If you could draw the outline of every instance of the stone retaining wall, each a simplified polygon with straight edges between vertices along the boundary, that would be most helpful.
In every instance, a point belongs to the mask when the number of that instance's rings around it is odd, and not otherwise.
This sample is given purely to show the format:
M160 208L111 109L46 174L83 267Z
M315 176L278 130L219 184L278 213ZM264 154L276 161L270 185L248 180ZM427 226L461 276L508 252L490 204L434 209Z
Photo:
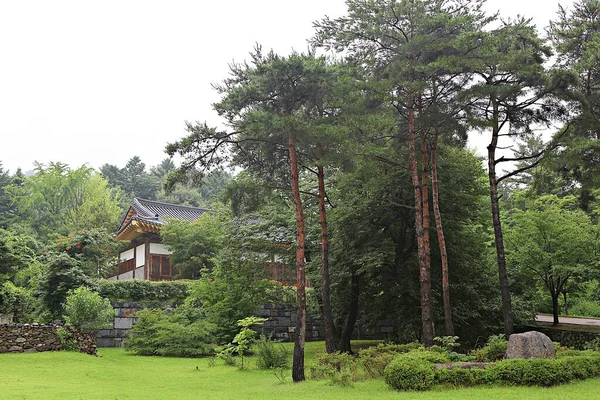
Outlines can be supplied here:
M266 322L255 329L259 332L263 332L274 339L284 341L293 341L295 338L296 312L294 307L264 304L256 315L267 319ZM113 304L115 312L115 318L111 328L99 331L97 335L97 347L123 347L123 340L128 337L128 331L138 320L135 315L137 310L144 308L133 302L118 302ZM356 328L353 334L354 339L377 339L384 340L389 338L393 331L393 324L389 321L381 321L377 326L368 329ZM307 317L307 324L306 341L324 340L324 325L322 317Z
M58 325L17 324L13 325L0 325L0 353L29 353L45 351L52 351L61 350L62 346L57 333ZM95 334L79 332L68 327L66 329L71 338L76 340L79 351L96 356L96 338Z
M553 342L557 342L572 349L580 350L584 349L586 343L591 341L600 337L600 334L588 332L566 331L550 329L546 329L538 327L534 329L545 334L550 337Z

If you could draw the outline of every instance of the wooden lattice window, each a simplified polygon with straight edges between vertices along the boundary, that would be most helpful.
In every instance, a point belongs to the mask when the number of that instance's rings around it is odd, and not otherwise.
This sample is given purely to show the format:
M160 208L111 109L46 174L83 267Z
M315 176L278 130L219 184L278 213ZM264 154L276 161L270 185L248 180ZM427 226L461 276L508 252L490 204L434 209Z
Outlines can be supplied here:
M170 264L169 257L166 255L151 255L150 275L152 280L167 280L171 279L173 275L173 271Z

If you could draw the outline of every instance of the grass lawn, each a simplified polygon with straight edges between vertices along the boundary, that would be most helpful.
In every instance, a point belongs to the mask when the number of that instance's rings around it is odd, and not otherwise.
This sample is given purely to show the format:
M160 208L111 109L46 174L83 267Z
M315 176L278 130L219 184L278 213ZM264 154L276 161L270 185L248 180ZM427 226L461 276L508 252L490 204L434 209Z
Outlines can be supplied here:
M220 360L211 368L207 359L192 359L132 356L120 349L100 349L101 358L70 352L50 352L31 354L0 354L0 399L144 399L270 399L407 399L431 400L446 399L538 399L543 400L574 399L600 399L600 378L552 388L497 387L441 391L437 390L421 393L393 391L386 386L382 379L355 383L353 387L342 387L333 385L326 380L310 380L297 384L292 383L289 374L286 382L282 383L270 372L257 370L253 358L246 359L250 368L243 371L223 365ZM323 342L307 343L307 363L309 366L316 354L324 348Z

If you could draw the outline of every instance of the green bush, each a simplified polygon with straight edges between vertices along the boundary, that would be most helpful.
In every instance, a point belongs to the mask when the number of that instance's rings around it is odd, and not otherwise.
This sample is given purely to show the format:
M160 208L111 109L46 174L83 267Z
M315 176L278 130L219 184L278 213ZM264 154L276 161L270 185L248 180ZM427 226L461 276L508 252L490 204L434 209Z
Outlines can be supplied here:
M315 365L311 366L311 377L314 379L328 378L335 384L339 384L346 386L347 379L354 381L358 381L358 358L346 353L334 353L319 356Z
M262 370L275 369L289 369L291 352L284 346L280 343L275 342L271 340L264 335L261 335L256 343L257 367Z
M450 385L456 387L467 387L481 384L488 383L488 376L485 370L478 368L458 368L457 367L450 369L440 368L435 371L435 383L445 385Z
M114 310L108 299L103 298L98 294L85 287L80 287L70 292L67 298L64 307L64 317L66 323L78 329L85 331L92 331L102 329L110 326L112 318L114 317Z
M58 327L56 330L56 335L61 345L61 350L66 351L78 351L78 345L77 341L73 336L69 330L63 327Z
M596 301L586 300L580 300L579 302L570 308L570 315L576 316L587 317L600 317L600 303Z
M190 306L180 306L166 312L160 309L145 309L137 312L138 321L130 331L130 336L125 342L125 347L129 350L141 355L152 355L186 357L193 357L209 355L214 353L215 347L213 336L214 326L204 320L201 311Z
M136 279L128 280L111 280L99 279L90 283L90 288L109 300L113 302L122 301L131 301L143 304L174 303L182 303L190 293L190 288L191 282L185 281L167 281L153 282Z
M503 359L505 353L507 348L507 340L503 334L489 336L485 346L480 349L476 350L471 353L475 361L480 362L492 362L497 361Z
M506 384L534 386L552 386L568 382L573 379L569 370L565 370L564 363L554 359L510 359L498 362L486 370L488 374L492 374L492 381L499 381Z
M433 364L420 357L415 357L411 354L409 355L401 355L395 358L386 368L384 373L385 381L391 387L398 390L427 390L432 387L434 380L434 368Z
M34 320L33 314L35 309L36 301L32 290L23 287L15 286L11 281L7 281L0 285L0 313L11 314L13 315L13 321L17 323L30 322Z

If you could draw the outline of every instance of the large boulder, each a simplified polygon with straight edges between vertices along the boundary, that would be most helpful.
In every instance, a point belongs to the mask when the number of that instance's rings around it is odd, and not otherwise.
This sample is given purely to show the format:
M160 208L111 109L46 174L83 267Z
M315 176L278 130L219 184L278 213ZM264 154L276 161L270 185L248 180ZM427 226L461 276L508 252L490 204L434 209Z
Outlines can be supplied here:
M512 334L509 338L506 352L504 358L511 359L550 358L555 358L555 348L550 338L541 332L534 331L530 331L519 334Z

